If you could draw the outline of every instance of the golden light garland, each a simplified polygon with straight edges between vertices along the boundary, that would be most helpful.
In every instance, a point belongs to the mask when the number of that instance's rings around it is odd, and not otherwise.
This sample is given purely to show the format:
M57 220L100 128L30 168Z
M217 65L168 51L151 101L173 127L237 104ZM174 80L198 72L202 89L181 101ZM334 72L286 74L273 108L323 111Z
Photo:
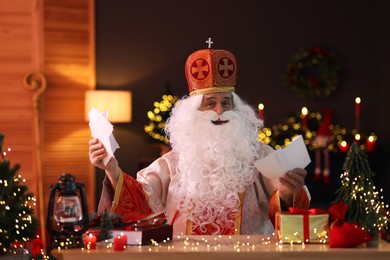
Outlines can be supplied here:
M166 121L169 118L171 110L176 102L177 102L180 97L168 94L162 95L162 101L154 101L154 109L147 112L148 120L149 118L149 123L144 126L144 130L152 139L161 143L169 144L169 142L166 138L164 133L164 129Z
M322 114L319 112L309 112L307 115L307 124L305 128L303 125L303 114L296 114L289 117L285 123L276 124L271 127L264 127L259 131L258 136L259 141L266 143L275 149L283 148L284 147L291 143L293 138L298 135L302 135L307 148L312 151L317 150L319 147L316 141L318 134L317 130L322 122ZM368 134L364 133L360 133L355 129L349 131L345 128L337 124L330 124L329 128L332 133L326 146L321 148L329 150L331 152L347 152L350 144L355 141L358 141L360 145L360 149L365 150L368 152L373 152L373 146L371 147L377 140L377 136L373 133Z

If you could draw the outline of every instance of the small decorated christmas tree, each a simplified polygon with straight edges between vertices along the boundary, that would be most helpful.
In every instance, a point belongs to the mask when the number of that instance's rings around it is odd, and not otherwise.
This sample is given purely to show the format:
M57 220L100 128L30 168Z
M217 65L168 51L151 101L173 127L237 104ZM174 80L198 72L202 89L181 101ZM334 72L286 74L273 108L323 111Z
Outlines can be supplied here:
M37 236L38 224L32 206L35 200L33 194L28 192L28 186L21 184L25 181L18 173L21 165L17 164L12 167L10 165L10 161L5 158L3 150L3 145L4 135L0 133L0 206L0 255L12 254L23 248L24 243L31 240Z
M371 171L367 156L359 147L359 146L356 142L352 144L350 149L347 154L343 167L343 173L341 176L341 187L336 191L337 195L336 202L344 202L348 204L348 210L346 220L349 223L354 223L365 230L372 235L377 235L381 232L386 231L388 227L388 213L383 201L373 182L374 173Z

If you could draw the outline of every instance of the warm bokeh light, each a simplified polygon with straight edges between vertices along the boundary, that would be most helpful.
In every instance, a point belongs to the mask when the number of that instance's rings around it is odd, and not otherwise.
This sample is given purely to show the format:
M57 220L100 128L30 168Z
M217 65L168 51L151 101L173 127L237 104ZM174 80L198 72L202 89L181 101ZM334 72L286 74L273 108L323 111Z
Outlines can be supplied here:
M356 97L355 99L355 103L358 104L362 103L361 102L361 98L360 97Z
M130 91L106 90L90 90L86 92L85 101L85 117L88 122L88 114L91 109L95 108L102 112L109 111L108 119L110 122L119 123L131 122L132 116L131 110L132 108L132 96Z
M305 107L303 107L301 111L302 115L305 115L305 117L308 113L308 109Z

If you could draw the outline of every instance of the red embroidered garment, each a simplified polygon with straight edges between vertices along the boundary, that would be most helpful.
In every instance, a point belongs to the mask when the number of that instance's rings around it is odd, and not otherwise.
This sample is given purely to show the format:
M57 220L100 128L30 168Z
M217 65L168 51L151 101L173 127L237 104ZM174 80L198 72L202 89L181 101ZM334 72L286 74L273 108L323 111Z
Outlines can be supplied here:
M153 213L148 203L147 197L143 190L142 185L134 179L127 175L122 173L119 178L117 186L117 191L115 195L113 203L112 212L116 213L121 216L123 222L132 222L146 217Z

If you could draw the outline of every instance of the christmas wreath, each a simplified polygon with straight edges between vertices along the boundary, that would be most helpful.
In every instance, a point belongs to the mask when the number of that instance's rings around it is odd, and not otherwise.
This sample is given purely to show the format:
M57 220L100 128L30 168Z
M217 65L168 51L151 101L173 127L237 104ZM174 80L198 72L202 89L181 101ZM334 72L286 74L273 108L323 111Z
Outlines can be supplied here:
M297 97L306 99L323 98L329 97L336 89L338 87L341 67L339 59L335 54L318 47L311 48L303 48L294 54L288 64L286 73L283 78L284 85L292 91Z

